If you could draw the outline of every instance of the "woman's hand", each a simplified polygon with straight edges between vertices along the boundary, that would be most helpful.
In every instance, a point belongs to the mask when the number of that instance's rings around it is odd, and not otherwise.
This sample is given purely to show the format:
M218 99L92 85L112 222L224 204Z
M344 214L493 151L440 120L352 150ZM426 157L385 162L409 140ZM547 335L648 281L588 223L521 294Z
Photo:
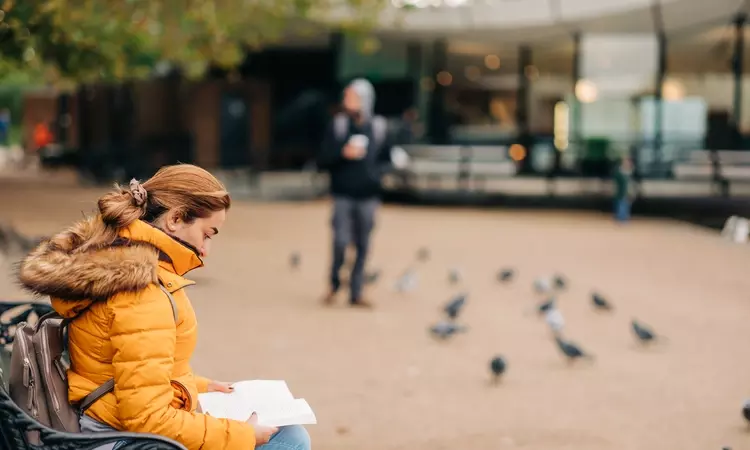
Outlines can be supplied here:
M256 447L264 444L268 443L272 436L278 431L278 427L274 427L262 426L257 424L258 420L257 414L254 412L248 420L247 423L253 426L255 433L256 443Z
M215 392L230 393L234 391L234 389L230 383L218 381L210 381L207 386L207 392Z

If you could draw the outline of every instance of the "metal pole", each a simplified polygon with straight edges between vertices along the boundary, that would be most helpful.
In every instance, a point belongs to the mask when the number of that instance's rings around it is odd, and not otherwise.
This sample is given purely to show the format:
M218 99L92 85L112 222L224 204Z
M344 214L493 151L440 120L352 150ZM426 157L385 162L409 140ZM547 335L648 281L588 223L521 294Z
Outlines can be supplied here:
M747 14L743 12L736 16L734 23L735 25L735 39L733 63L734 85L733 111L732 118L732 122L734 134L734 142L735 148L740 148L741 144L742 97L743 97L742 84L744 68L744 28L747 21Z
M658 46L658 59L655 92L654 141L653 143L654 153L653 165L658 173L662 173L663 159L663 86L666 74L667 54L667 38L665 32L661 31L657 34Z
M569 125L570 127L568 148L574 147L579 151L579 155L582 154L581 104L576 95L576 86L581 78L580 68L581 62L581 32L575 32L573 36L573 59L572 82L571 88L572 94L570 108L570 120Z
M432 54L432 81L435 83L429 104L428 123L428 131L432 143L439 145L444 145L448 143L449 139L449 124L447 122L445 99L446 88L437 82L437 76L441 71L445 71L447 67L447 44L445 40L441 39L434 42Z
M530 80L526 73L526 68L531 65L532 59L532 51L530 47L526 45L522 45L519 49L517 74L518 78L518 87L516 93L516 124L518 131L518 143L526 149L526 156L521 165L521 172L528 172L533 171L531 161L533 141L531 136L528 118L530 90Z
M407 46L407 77L412 80L413 90L413 97L410 104L414 107L418 107L420 103L421 93L420 84L422 73L423 60L422 53L422 46L420 42L410 42Z
M334 92L339 92L339 84L342 80L339 79L341 73L341 69L344 62L345 54L344 40L345 38L343 32L336 30L330 34L329 46L332 58L330 67L331 79L334 80Z

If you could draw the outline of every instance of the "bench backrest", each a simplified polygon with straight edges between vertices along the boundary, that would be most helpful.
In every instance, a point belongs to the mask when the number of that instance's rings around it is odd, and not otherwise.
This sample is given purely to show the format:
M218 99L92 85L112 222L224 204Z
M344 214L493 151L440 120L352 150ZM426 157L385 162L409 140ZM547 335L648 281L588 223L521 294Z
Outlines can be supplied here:
M127 448L133 450L137 449L150 450L187 450L181 444L166 438L154 435L116 432L110 433L65 433L45 427L34 420L13 402L8 392L4 373L0 369L0 449L27 450L69 450L98 448L102 446L124 440L128 442ZM30 434L35 436L35 445L30 445L27 438Z

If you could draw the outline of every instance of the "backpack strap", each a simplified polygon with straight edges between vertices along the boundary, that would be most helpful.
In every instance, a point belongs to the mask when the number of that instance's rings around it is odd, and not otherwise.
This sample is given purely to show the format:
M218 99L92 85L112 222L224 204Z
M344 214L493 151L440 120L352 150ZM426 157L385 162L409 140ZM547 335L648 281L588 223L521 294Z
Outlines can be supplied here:
M381 147L385 141L387 136L387 120L383 116L377 115L372 118L371 124L373 137L377 150Z
M162 291L163 292L167 295L168 299L169 299L172 310L175 323L177 323L178 319L178 311L176 303L172 294L162 283L160 279L159 284L159 286Z
M339 113L334 116L334 121L333 125L334 129L334 135L337 140L342 141L346 139L349 128L349 120L347 114Z
M115 386L115 382L114 378L111 378L83 398L78 404L78 408L81 414L91 407L93 404L107 394L114 391ZM177 323L178 317L178 311L176 303L172 294L162 283L159 279L159 288L168 296L172 310L175 323Z

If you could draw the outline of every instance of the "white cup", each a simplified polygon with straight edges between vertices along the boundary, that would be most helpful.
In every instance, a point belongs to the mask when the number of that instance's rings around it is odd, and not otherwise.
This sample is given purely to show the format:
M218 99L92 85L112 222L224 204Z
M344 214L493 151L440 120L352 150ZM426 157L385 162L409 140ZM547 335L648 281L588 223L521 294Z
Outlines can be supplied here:
M352 135L349 140L349 143L354 146L359 147L365 150L367 150L367 148L369 144L369 138L365 135L359 134L355 134L357 135Z

